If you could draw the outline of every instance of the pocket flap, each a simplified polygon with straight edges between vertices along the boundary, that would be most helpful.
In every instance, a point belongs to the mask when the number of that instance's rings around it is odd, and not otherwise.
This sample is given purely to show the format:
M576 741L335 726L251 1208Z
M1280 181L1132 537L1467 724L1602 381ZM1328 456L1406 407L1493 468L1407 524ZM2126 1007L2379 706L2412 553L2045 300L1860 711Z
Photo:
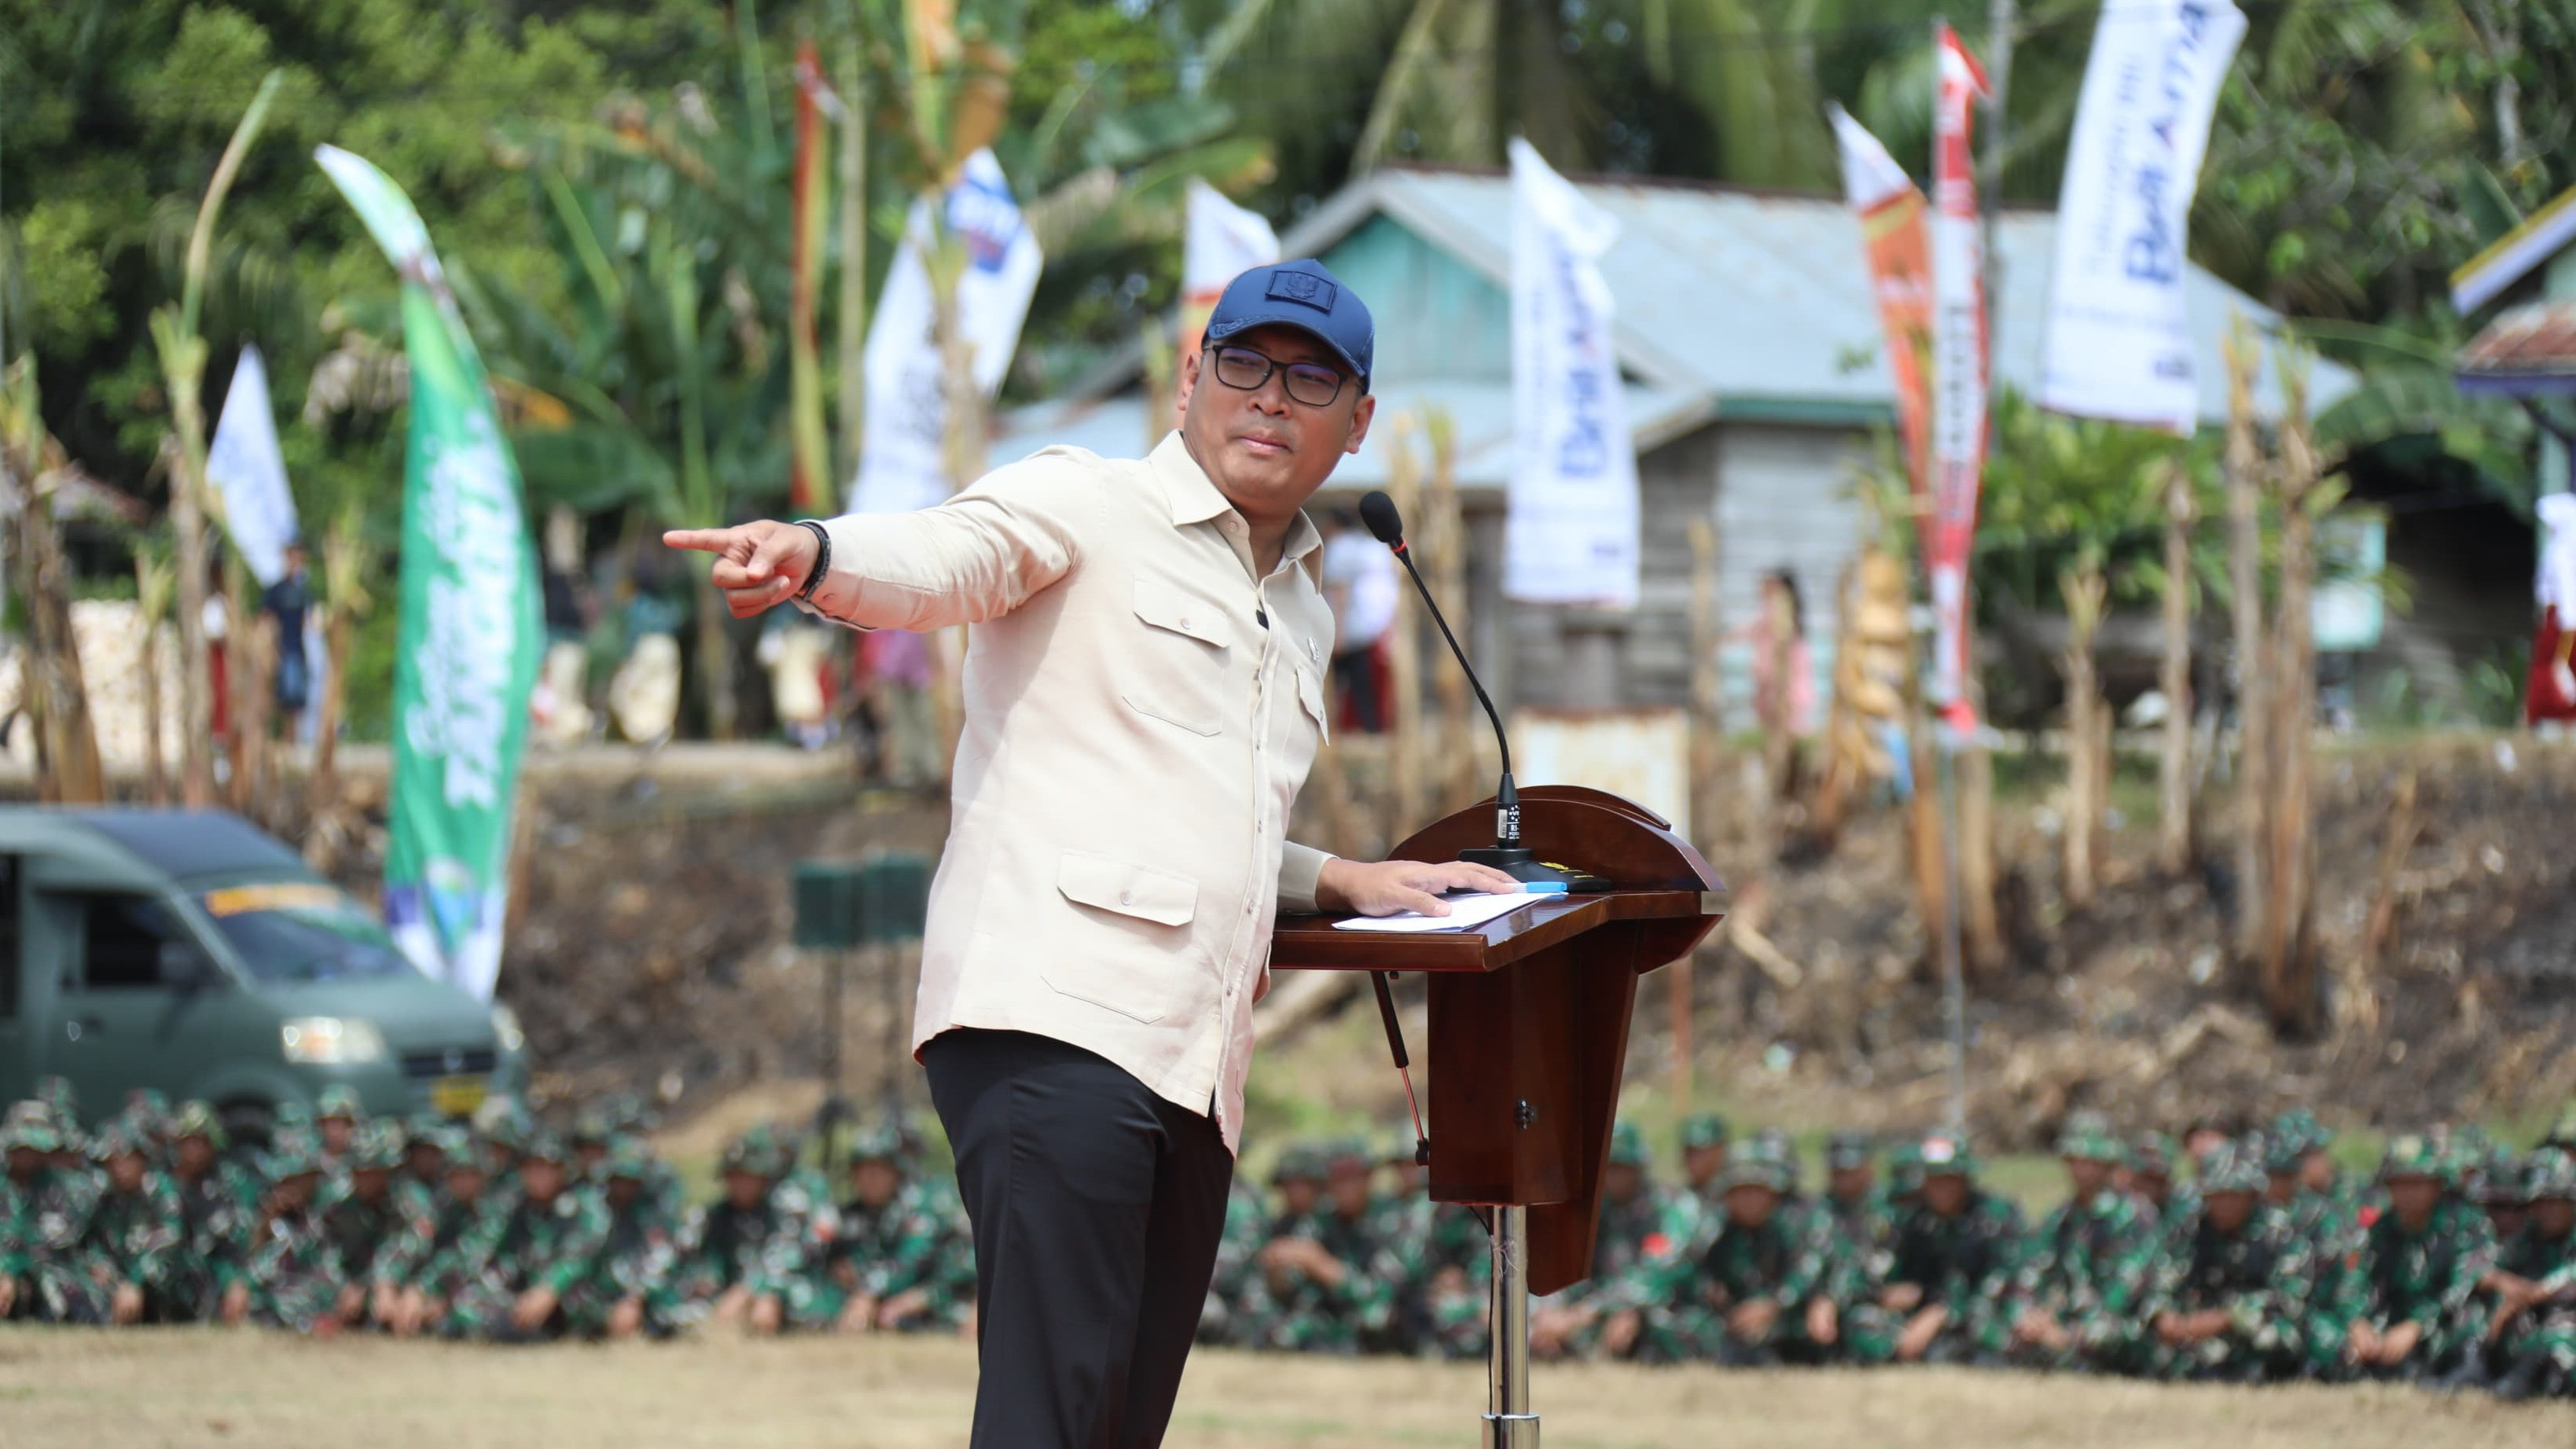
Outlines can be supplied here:
M1230 642L1230 634L1222 607L1162 579L1139 577L1134 586L1135 612L1147 624L1183 635L1218 648L1226 648Z
M1058 888L1065 897L1080 904L1168 926L1186 925L1194 917L1197 885L1194 878L1079 852L1065 851L1060 860Z
M1322 683L1319 674L1296 667L1300 702L1315 723L1321 743L1330 742L1329 723L1325 703Z

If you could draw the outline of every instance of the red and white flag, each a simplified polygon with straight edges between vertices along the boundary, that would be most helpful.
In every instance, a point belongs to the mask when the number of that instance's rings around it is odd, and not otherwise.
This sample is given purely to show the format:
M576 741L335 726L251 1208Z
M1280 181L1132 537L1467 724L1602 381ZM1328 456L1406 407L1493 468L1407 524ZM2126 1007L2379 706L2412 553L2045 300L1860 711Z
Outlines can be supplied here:
M1938 73L1933 165L1932 267L1934 304L1932 351L1932 507L1923 541L1936 624L1932 698L1952 729L1965 733L1977 725L1968 689L1968 565L1977 512L1988 410L1988 348L1982 280L1983 256L1971 138L1972 108L1990 92L1982 70L1951 28L1943 24L1937 29Z

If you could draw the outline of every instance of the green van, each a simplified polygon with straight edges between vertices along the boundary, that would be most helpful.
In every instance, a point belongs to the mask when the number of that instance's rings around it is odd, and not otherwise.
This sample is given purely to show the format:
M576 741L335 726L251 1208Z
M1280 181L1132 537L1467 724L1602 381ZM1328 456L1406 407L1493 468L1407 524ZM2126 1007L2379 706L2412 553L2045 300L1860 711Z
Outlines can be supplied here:
M26 1097L45 1074L67 1077L91 1119L116 1111L133 1088L157 1088L175 1102L198 1097L217 1105L235 1134L259 1141L279 1103L312 1101L330 1084L353 1086L371 1114L470 1113L490 1092L524 1090L523 1038L510 1010L423 975L402 955L376 916L274 838L226 812L0 808L0 1103Z

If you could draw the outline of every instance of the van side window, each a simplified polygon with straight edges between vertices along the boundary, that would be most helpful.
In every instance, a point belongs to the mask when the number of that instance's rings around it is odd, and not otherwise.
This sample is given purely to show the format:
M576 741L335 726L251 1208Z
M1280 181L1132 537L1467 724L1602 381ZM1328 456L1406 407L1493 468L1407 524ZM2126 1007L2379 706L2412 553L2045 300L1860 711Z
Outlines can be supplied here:
M19 857L12 855L0 855L0 1020L9 1020L17 1014L20 991L21 918L19 891Z
M70 897L82 922L83 942L79 958L80 987L92 990L150 988L163 985L164 943L179 942L192 951L197 946L163 903L149 896L119 893L86 893Z

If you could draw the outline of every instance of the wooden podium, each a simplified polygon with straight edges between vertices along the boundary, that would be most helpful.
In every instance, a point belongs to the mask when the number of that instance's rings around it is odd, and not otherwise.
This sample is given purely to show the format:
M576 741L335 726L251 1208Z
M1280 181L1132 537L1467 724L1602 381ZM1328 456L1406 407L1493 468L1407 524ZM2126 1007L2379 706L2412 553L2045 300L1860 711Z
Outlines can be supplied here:
M1609 892L1546 899L1476 928L1449 934L1339 932L1325 916L1282 919L1274 939L1272 969L1422 972L1429 974L1429 1196L1436 1201L1491 1207L1493 1211L1489 1405L1483 1438L1489 1449L1536 1449L1539 1421L1527 1404L1528 1298L1568 1287L1590 1275L1604 1174L1638 978L1690 951L1722 917L1721 886L1699 853L1653 813L1616 796L1580 787L1538 786L1520 792L1523 842L1542 860L1583 869L1614 882ZM1431 825L1389 851L1390 858L1440 862L1492 841L1496 807L1491 799Z

